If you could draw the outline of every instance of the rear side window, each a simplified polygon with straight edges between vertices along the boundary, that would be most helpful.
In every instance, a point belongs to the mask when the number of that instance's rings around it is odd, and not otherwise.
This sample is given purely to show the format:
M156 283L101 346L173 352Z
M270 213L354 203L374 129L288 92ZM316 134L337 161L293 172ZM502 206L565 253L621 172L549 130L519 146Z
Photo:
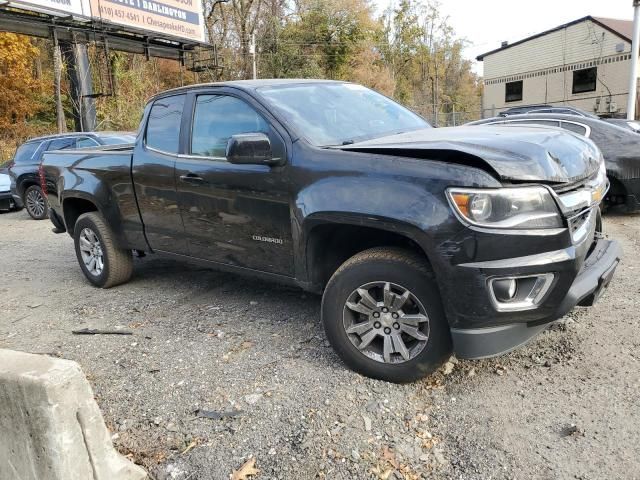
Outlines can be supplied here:
M562 128L573 132L583 136L587 136L587 128L584 126L579 124L566 122L562 122L561 125Z
M82 137L77 139L77 142L76 147L79 148L92 147L97 146L100 144L98 142L93 139L89 137Z
M185 94L161 98L155 101L150 111L147 124L146 137L146 145L150 147L166 153L177 154L179 150L179 146L180 128L185 98Z
M516 125L533 125L553 127L559 127L560 125L559 121L547 120L527 120L525 121L516 121L506 122L507 124Z
M18 148L16 152L13 160L16 164L29 162L32 158L36 150L40 144L39 142L29 142L31 143L26 143L22 145Z
M64 138L60 138L52 140L48 146L47 151L57 150L61 150L71 148L75 148L76 143L76 139L73 137L68 137Z
M130 144L135 143L136 139L135 135L124 135L120 136L107 136L101 137L102 143L105 145L117 145Z

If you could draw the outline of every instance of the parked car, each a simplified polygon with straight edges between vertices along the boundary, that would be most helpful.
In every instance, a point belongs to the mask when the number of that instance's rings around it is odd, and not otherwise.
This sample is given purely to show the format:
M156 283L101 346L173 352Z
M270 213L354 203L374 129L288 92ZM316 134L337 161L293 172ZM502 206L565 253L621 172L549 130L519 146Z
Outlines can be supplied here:
M476 125L517 126L530 125L561 128L591 139L601 150L604 158L608 177L610 182L610 187L605 198L605 203L609 206L623 206L628 212L640 210L640 137L630 130L619 127L612 123L597 119L557 114L527 114L505 117L497 117L473 122L467 125Z
M133 273L132 251L154 253L292 284L323 295L321 316L330 344L350 368L369 376L395 382L411 381L435 371L453 351L462 358L479 358L503 353L521 345L577 305L593 305L611 279L621 256L619 244L602 236L599 204L607 185L602 156L591 140L558 130L531 128L466 127L433 129L423 119L389 99L357 84L330 81L258 80L191 86L162 93L148 102L135 146L44 153L42 174L52 213L73 238L80 267L91 284L105 288L126 282Z
M42 156L46 151L91 147L102 145L132 144L135 140L135 134L128 132L81 132L52 135L34 138L27 141L18 148L12 161L9 165L9 173L12 179L11 191L14 203L19 207L26 206L26 210L33 219L39 220L47 218L48 210L41 188L38 177L38 171Z
M619 118L609 118L603 119L607 122L615 125L632 131L637 134L640 133L640 121L631 120Z
M543 105L533 105L513 107L499 113L498 116L503 117L515 115L544 113L545 114L564 114L597 119L600 118L596 115L574 107L568 106L556 106L541 104Z
M0 211L4 211L11 210L15 208L15 204L11 194L10 188L11 182L7 169L3 168L0 168Z

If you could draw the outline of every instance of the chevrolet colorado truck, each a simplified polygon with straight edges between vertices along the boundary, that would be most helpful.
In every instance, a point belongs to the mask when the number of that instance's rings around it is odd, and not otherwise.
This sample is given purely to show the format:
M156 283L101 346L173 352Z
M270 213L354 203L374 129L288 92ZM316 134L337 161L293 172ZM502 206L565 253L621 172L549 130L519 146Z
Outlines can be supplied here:
M41 174L53 221L74 238L77 258L85 277L96 286L106 288L128 281L133 271L132 252L161 254L288 283L322 295L322 322L331 345L349 367L368 376L395 382L411 381L434 372L453 352L464 359L498 355L520 346L578 305L592 305L610 281L622 254L618 243L603 236L599 204L609 188L602 156L591 140L560 130L532 127L466 127L434 129L420 117L382 95L361 86L343 82L307 80L257 80L195 85L164 92L148 101L135 144L45 153Z

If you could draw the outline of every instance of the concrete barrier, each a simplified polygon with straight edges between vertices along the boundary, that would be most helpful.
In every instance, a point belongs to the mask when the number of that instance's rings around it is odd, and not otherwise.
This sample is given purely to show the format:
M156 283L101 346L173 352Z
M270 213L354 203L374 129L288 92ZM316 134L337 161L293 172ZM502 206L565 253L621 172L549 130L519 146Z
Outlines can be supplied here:
M110 436L89 384L77 363L48 357L0 349L0 480L139 480L147 478L145 471L122 456L113 447Z

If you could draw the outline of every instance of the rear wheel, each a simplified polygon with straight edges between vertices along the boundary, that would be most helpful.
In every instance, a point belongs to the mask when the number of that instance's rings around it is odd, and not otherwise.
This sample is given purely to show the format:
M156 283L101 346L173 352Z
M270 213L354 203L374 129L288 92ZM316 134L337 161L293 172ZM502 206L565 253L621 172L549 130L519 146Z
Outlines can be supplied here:
M393 382L407 382L419 379L435 371L450 356L452 349L449 326L444 315L437 287L431 269L425 260L412 252L389 248L375 248L360 253L345 262L334 274L327 285L322 301L322 320L329 341L343 361L352 369L367 376Z
M41 220L47 218L48 209L46 200L40 186L32 185L25 191L24 203L28 213L34 220Z
M77 220L74 229L75 248L78 261L83 272L90 282L99 287L108 288L128 281L132 274L133 268L133 263L131 251L115 247L111 230L107 225L102 216L96 212L82 214Z

